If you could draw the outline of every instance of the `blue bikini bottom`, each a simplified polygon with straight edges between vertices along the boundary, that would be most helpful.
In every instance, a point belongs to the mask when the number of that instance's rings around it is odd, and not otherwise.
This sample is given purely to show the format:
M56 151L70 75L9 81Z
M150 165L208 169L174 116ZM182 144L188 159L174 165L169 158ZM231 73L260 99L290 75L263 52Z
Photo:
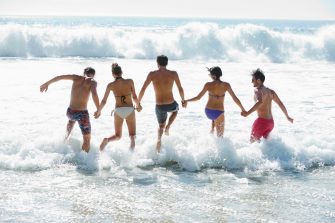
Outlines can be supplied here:
M208 119L212 120L216 120L223 112L224 114L224 111L211 109L205 108L205 113Z

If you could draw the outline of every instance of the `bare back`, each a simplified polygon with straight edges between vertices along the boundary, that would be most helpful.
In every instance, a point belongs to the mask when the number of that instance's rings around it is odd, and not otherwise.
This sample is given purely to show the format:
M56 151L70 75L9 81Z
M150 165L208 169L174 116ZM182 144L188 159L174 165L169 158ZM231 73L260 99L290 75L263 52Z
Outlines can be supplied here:
M230 85L228 83L220 81L214 81L212 82L208 82L206 85L208 93L208 101L206 105L206 108L218 110L224 110L224 98L225 94L228 89Z
M160 105L165 104L170 104L174 102L175 101L173 95L173 85L178 76L177 72L168 70L169 69L159 69L161 70L152 71L149 75L153 84L156 98L156 104Z
M133 82L131 79L118 79L109 84L109 88L113 93L115 97L115 107L133 107L132 94L133 90L134 92L133 85L134 87Z
M273 95L274 95L274 91L264 86L259 87L261 88L256 88L254 93L254 99L257 103L257 101L261 101L261 103L257 110L258 116L258 117L267 119L271 119L273 118L271 109L272 105Z
M91 90L92 84L96 84L95 80L92 78L76 75L74 75L72 87L71 92L70 108L74 110L87 110L87 105L89 98Z

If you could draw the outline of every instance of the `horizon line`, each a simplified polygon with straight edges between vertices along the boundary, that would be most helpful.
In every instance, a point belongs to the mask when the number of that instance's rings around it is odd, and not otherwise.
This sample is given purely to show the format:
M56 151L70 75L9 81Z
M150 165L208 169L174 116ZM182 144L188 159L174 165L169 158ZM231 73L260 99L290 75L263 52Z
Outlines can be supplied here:
M335 21L335 18L268 18L260 17L256 18L238 17L232 17L210 16L183 16L151 15L117 15L103 14L87 15L75 14L77 15L63 14L0 14L0 17L119 17L140 18L164 18L169 19L173 18L182 19L217 19L238 20L268 20L289 21Z

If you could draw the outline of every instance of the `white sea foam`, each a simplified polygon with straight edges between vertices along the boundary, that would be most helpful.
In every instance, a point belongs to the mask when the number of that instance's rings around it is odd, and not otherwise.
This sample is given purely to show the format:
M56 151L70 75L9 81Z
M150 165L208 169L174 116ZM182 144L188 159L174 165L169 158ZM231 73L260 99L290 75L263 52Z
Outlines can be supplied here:
M84 25L71 27L63 26L32 26L16 24L0 24L0 57L113 57L133 59L154 59L159 53L167 54L172 59L207 59L222 60L234 62L273 62L278 63L304 61L309 60L327 61L331 62L335 61L335 25L322 27L311 33L299 33L285 30L275 30L261 25L243 24L222 27L214 23L189 23L170 30L138 27L99 27Z
M79 140L71 140L67 143L61 141L57 142L47 142L47 137L43 140L33 140L27 145L8 144L6 148L2 147L0 162L0 168L4 169L30 171L37 171L52 168L66 164L73 165L81 169L93 170L104 169L112 169L118 166L129 169L133 169L138 167L143 168L157 165L160 166L166 166L173 165L179 168L189 171L197 171L207 168L220 168L230 170L242 170L246 169L253 170L271 171L276 170L278 171L290 169L299 171L314 167L328 165L335 165L335 153L333 144L329 145L329 148L320 148L318 144L300 143L294 142L292 145L291 139L284 140L276 137L260 143L250 144L246 142L242 145L234 143L231 139L226 138L220 139L210 135L196 136L196 132L190 133L196 137L185 140L184 136L173 135L165 140L162 152L157 155L154 148L155 141L153 140L143 144L138 144L134 152L128 148L128 138L107 146L106 151L100 153L96 145L92 145L91 151L87 154L80 149L81 145ZM139 136L139 141L144 136ZM6 151L12 152L6 155Z
M173 29L128 27L109 28L84 26L74 26L0 25L0 53L4 56L16 56L25 58L0 58L2 77L0 84L0 220L9 222L228 222L334 222L333 202L335 171L335 140L333 132L335 123L334 64L320 61L333 61L333 27L324 27L308 34L267 28L262 26L242 25L221 27L213 24L196 24L192 23ZM39 93L39 86L56 75L70 73L81 74L85 66L93 66L96 70L99 97L103 95L106 85L112 80L110 65L115 60L121 65L126 78L132 78L138 91L150 70L156 69L155 60L108 58L101 57L113 55L129 58L153 58L164 51L170 58L191 60L169 60L169 68L178 71L187 98L197 95L205 83L209 80L205 66L220 65L223 71L223 80L229 82L246 109L253 105L253 91L249 72L260 66L266 73L266 86L275 89L294 119L293 125L287 121L277 105L273 105L275 127L267 141L252 144L248 142L251 126L256 114L246 118L240 116L240 111L229 95L225 95L225 137L221 140L209 134L210 122L203 112L207 98L188 104L187 109L181 108L177 118L171 128L169 137L163 136L162 152L158 155L155 150L157 126L154 110L155 105L152 86L148 88L142 101L143 111L136 113L137 131L135 152L130 151L127 129L124 124L122 140L107 145L104 152L100 153L98 147L102 139L114 133L113 118L109 116L115 100L110 96L101 117L97 120L92 117L95 107L91 99L88 105L92 127L91 151L87 154L81 150L82 135L77 124L69 141L63 141L67 119L65 114L69 101L71 81L63 81L53 84L46 93ZM262 63L266 61L287 62L296 61L300 63ZM100 44L104 46L95 51L88 48ZM76 55L84 57L72 58L50 58ZM174 95L179 103L179 93L174 88ZM223 61L247 61L239 63ZM93 55L98 58L85 58ZM314 60L307 63L301 60Z

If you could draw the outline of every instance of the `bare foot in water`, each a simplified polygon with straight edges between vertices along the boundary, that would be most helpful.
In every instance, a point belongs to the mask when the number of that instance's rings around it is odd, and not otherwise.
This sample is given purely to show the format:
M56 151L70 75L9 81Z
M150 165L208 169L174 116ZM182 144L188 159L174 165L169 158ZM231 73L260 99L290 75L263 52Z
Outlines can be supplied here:
M166 136L169 136L169 130L170 126L166 126L165 128L165 132L164 130Z
M100 151L103 151L105 147L108 143L109 142L108 138L104 138L100 145Z
M156 145L156 149L157 153L160 153L161 145L161 140L158 140Z

